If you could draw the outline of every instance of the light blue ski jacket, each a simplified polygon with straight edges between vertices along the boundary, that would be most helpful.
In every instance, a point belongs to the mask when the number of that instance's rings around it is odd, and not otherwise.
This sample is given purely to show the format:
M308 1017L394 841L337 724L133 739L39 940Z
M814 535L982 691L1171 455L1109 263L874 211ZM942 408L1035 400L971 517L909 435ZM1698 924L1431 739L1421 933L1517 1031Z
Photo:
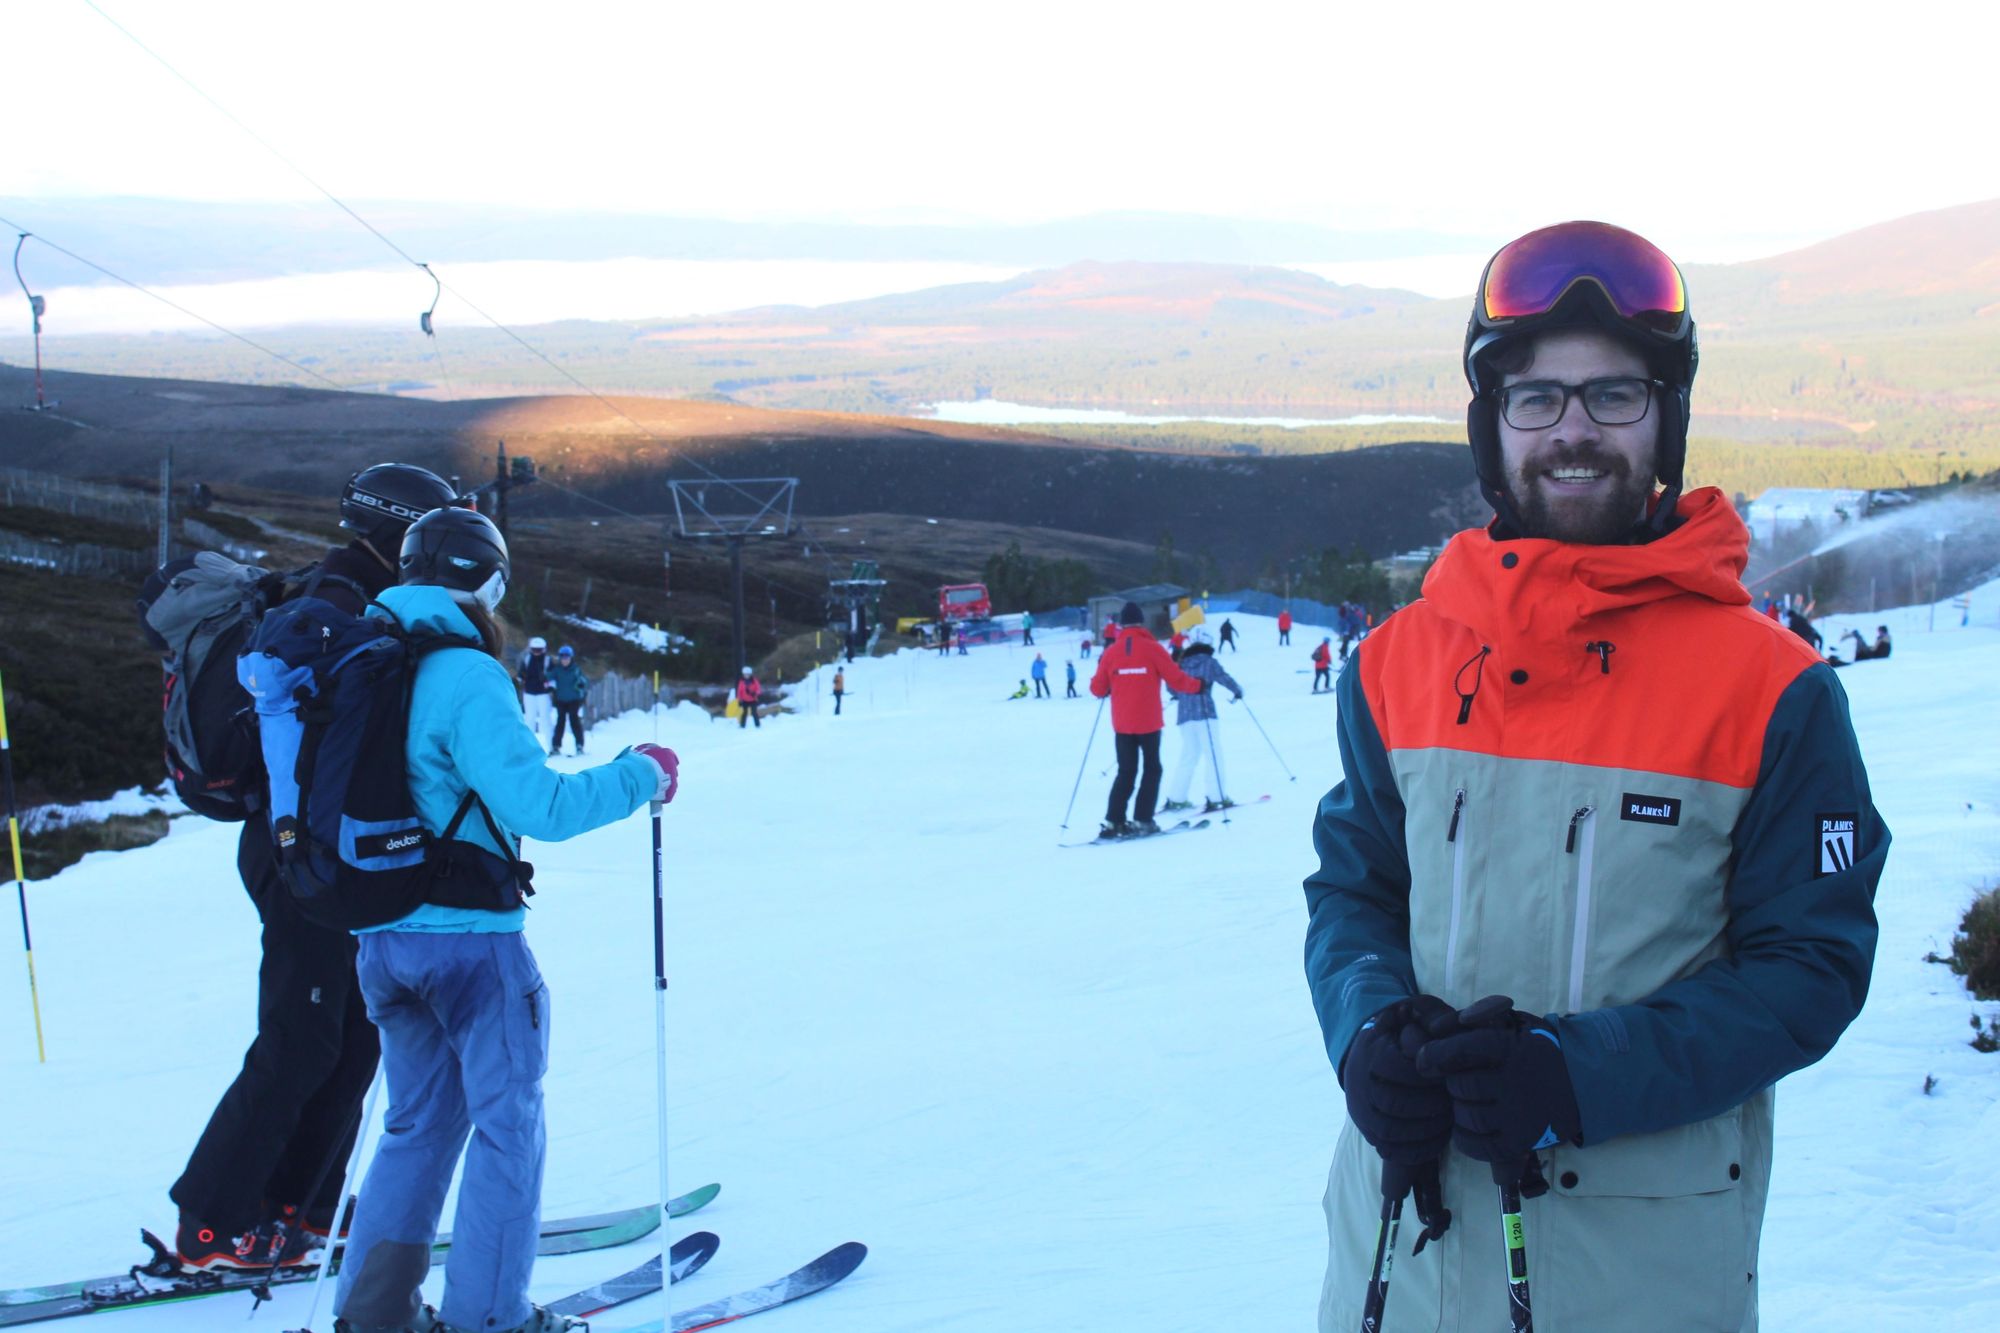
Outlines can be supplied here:
M558 842L625 818L648 801L657 787L657 770L650 760L628 751L580 773L559 773L547 767L547 754L524 721L508 669L487 654L472 649L443 649L423 659L414 687L406 750L407 772L420 819L434 833L442 834L468 789L476 791L513 847L498 848L475 807L455 836L499 853L518 855L520 837ZM477 637L477 630L445 589L426 586L398 586L384 591L376 600L407 632ZM426 904L407 916L378 929L449 933L520 931L526 911L494 912Z

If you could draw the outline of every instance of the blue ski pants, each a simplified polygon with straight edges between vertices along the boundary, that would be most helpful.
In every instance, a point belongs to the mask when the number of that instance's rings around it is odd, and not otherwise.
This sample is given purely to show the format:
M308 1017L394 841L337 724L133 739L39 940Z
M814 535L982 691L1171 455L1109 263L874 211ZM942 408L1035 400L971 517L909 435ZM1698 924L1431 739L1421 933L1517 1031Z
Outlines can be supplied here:
M389 1106L383 1134L362 1186L337 1291L335 1311L355 1327L399 1327L415 1319L443 1204L462 1150L465 1156L440 1316L457 1329L512 1329L530 1317L528 1290L538 1242L546 1139L541 1081L547 1066L550 996L522 933L430 933L387 931L360 935L357 968L369 1016L380 1032Z

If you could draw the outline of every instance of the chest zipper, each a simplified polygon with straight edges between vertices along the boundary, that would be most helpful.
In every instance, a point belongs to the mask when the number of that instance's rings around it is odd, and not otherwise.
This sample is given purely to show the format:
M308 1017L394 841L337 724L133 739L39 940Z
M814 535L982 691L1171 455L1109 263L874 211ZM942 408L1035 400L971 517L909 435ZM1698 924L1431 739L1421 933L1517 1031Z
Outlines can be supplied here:
M1460 838L1461 820L1467 797L1466 789L1460 787L1455 793L1447 834L1447 841L1452 847L1451 893L1445 966L1444 989L1446 995L1456 995L1456 961L1459 939L1465 880L1466 841Z
M1583 1008L1583 984L1590 914L1594 849L1594 806L1581 806L1574 811L1569 822L1565 853L1578 857L1575 910L1569 976L1568 1012L1580 1012Z

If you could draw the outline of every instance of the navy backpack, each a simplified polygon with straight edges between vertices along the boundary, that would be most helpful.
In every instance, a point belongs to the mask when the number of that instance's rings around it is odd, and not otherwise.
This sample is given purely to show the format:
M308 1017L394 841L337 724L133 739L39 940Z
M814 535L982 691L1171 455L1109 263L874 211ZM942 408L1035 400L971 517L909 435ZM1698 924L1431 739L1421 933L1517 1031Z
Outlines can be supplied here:
M462 821L477 807L498 847L512 847L476 793L469 790L441 835L433 836L420 820L406 773L405 750L410 704L418 663L441 648L482 649L479 641L456 636L410 636L392 621L349 613L310 595L285 603L267 612L237 663L240 683L254 700L269 791L268 815L280 874L304 917L330 929L353 930L388 924L426 903L500 911L514 910L532 890L529 864L455 838Z

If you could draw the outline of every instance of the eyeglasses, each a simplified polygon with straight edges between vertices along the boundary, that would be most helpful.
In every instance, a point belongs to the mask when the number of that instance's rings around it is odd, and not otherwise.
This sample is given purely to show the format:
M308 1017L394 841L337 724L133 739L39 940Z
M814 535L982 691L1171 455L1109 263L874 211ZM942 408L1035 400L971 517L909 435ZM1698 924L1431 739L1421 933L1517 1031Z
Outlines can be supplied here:
M1576 221L1543 228L1513 241L1492 258L1481 280L1475 316L1485 328L1502 328L1516 320L1550 313L1579 282L1596 285L1620 316L1664 338L1683 337L1689 320L1685 284L1678 269L1666 254L1635 233L1600 222Z
M1503 418L1512 428L1524 430L1543 429L1562 420L1572 396L1581 400L1590 419L1601 425L1624 425L1637 423L1647 416L1654 386L1663 386L1664 381L1635 377L1597 378L1574 385L1551 381L1529 381L1501 387L1497 392Z

